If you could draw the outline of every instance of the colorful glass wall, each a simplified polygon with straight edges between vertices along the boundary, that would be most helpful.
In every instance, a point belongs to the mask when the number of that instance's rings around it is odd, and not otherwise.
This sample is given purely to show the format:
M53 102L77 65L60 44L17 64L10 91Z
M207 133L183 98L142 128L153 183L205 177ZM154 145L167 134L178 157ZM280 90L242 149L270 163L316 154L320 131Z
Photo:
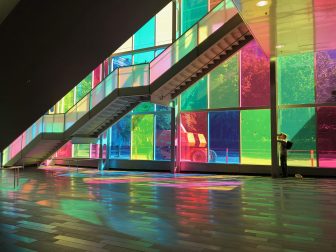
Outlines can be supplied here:
M110 128L110 158L113 159L150 160L170 160L171 156L171 113L169 108L145 102L140 104L131 112Z

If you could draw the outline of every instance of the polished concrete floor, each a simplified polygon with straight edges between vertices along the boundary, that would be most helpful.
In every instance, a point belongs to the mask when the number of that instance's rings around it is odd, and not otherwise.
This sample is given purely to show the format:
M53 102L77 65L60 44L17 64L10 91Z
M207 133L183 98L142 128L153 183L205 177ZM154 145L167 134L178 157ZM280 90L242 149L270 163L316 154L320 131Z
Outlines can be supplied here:
M185 174L177 174L110 171L105 172L89 169L73 169L54 167L55 168L26 169L20 173L20 186L13 188L13 171L1 170L0 185L1 198L0 207L0 251L162 251L322 251L336 251L336 180L304 178L272 179L268 177Z

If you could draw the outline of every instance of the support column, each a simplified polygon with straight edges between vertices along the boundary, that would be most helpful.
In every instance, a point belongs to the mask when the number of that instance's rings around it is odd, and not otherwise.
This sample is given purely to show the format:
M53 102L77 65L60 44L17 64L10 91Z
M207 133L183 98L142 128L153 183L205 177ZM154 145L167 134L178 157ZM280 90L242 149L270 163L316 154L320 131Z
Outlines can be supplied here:
M275 58L271 58L270 61L270 93L271 121L271 174L273 178L275 178L280 177L279 158L278 152L277 135L277 92L276 71L276 62Z
M170 170L173 174L175 170L176 154L175 145L176 133L176 129L175 112L175 108L174 103L173 101L173 106L171 109L171 166Z
M103 152L103 138L101 134L99 137L99 143L100 141L99 148L99 157L98 166L98 170L103 170L104 168L104 162L102 158L103 154L102 156Z

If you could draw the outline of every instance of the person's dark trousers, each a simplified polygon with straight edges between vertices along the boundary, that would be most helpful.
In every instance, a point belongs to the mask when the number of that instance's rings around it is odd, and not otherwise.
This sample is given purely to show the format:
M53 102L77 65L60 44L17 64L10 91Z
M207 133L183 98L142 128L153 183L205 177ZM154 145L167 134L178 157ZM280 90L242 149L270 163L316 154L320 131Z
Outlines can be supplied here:
M287 177L288 176L287 165L287 156L281 155L280 158L281 163L282 175L283 177Z

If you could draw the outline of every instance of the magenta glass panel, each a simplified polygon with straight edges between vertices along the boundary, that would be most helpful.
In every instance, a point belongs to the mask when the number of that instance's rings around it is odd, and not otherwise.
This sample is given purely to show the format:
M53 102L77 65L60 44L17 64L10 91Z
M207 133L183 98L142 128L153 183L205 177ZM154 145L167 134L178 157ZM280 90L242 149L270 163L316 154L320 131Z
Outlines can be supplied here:
M208 135L208 116L207 112L191 112L189 113L181 113L180 137L181 145L181 161L202 162L200 163L207 162L208 158L208 151L207 147Z
M316 53L316 103L332 103L336 102L336 50L331 50L327 51L321 51Z
M100 64L97 68L93 70L92 79L92 88L93 88L99 84L101 82L102 78L102 64Z
M263 52L259 45L254 41L252 41L241 50L241 107L269 106L270 102L270 88L269 90L270 82L270 78L269 59Z
M336 32L335 34L334 29L336 22L336 4L335 0L314 0L314 19L315 25L314 23L315 37L315 47L316 51L323 50L332 49L336 48Z
M59 158L71 158L72 156L72 144L70 140L69 142L68 142L64 145L56 152L56 156Z
M336 107L319 107L317 111L317 137L319 160L319 166L322 167L336 168Z
M91 144L90 147L90 158L98 159L99 157L100 144Z

